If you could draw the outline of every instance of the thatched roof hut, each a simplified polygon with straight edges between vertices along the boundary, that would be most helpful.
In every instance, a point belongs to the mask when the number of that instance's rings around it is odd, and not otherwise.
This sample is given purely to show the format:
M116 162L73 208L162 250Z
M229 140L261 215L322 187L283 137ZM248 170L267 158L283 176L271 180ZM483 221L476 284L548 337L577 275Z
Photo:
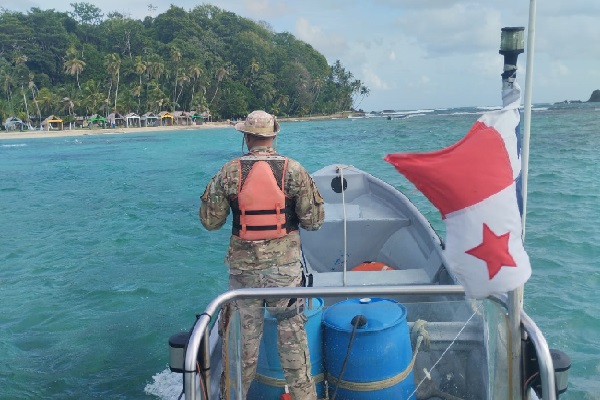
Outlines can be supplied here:
M140 127L141 125L141 120L139 115L135 113L129 113L125 115L125 123L126 127L130 127L133 126Z
M189 112L183 111L176 111L171 115L173 115L175 123L175 124L180 125L191 125L192 123L191 115Z
M166 111L163 111L159 113L160 124L164 126L172 126L174 123L174 118L172 114Z
M16 117L10 117L5 120L4 125L4 126L7 131L12 130L23 130L25 127L25 123L20 119Z
M159 117L154 114L155 113L149 112L144 113L140 118L140 123L142 127L156 126L158 122Z
M115 113L108 114L107 121L112 127L120 126L124 124L125 122L123 116L120 114L115 112Z
M64 128L63 120L61 118L54 115L51 115L42 121L42 129L49 131L50 130L63 130Z

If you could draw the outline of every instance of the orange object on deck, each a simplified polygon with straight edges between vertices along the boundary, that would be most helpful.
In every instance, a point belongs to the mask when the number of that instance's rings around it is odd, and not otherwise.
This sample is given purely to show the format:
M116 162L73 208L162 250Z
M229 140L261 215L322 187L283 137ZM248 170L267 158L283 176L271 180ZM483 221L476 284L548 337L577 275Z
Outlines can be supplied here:
M390 267L387 265L381 262L374 262L368 261L363 263L352 269L352 271L379 271L392 270L395 268Z

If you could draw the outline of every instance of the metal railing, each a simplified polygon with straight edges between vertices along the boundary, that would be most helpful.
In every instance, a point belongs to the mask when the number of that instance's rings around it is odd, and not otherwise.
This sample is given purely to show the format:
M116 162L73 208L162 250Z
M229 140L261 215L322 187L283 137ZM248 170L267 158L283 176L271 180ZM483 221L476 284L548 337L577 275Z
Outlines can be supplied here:
M326 298L342 296L363 297L376 295L399 296L403 295L420 296L430 295L447 296L464 296L464 287L457 285L419 285L417 286L387 286L331 287L261 288L251 288L228 291L218 296L207 305L205 310L197 319L189 339L184 362L184 391L186 400L196 400L198 391L197 382L195 378L197 357L202 343L204 346L203 371L210 371L209 338L209 325L212 318L225 304L238 299L269 298L307 298L322 297ZM530 317L522 310L521 316L524 329L530 337L537 351L543 392L543 400L556 400L554 372L552 360L547 343L542 333ZM506 296L491 298L506 308ZM205 376L207 394L210 393L209 383L210 376Z

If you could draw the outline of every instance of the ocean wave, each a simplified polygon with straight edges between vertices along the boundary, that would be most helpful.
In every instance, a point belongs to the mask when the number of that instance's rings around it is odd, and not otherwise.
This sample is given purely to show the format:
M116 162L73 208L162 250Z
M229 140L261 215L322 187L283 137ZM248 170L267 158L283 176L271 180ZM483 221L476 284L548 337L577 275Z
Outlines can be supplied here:
M0 145L0 147L8 148L17 147L24 147L28 145L24 143L20 143L18 144L6 144Z

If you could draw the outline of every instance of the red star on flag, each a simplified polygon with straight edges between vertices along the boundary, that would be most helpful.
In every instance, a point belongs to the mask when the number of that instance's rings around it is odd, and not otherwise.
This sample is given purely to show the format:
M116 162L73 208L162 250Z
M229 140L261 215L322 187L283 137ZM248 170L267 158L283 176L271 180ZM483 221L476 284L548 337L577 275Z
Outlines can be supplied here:
M484 223L483 226L483 238L482 243L475 247L465 251L467 253L486 262L490 281L492 279L493 279L503 266L510 267L516 267L517 265L509 251L508 247L510 232L498 236L490 229L488 225Z

